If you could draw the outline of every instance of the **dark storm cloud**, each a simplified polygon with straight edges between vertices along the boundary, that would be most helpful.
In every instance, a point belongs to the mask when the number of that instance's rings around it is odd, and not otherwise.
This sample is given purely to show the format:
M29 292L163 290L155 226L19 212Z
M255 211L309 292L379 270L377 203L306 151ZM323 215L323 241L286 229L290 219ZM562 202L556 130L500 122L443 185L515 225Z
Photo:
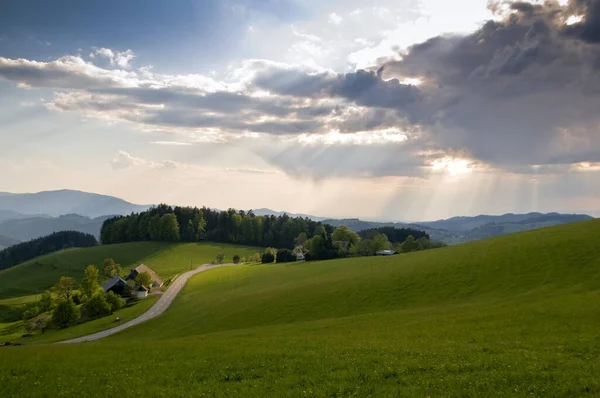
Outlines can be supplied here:
M565 27L563 31L569 35L578 37L587 42L594 43L600 43L600 1L596 0L571 0L569 7L570 11L575 14L584 16L583 20L579 23Z
M386 108L396 108L419 101L419 92L417 88L411 85L401 84L398 79L384 81L379 74L372 71L359 70L353 73L339 74L323 73L315 74L294 70L272 68L257 75L253 82L257 87L282 95L316 98L343 98L362 106Z
M569 158L575 162L588 161L600 155L600 140L597 133L600 117L595 110L600 109L600 46L589 42L589 36L576 35L565 23L573 9L559 8L557 3L544 6L521 3L512 3L514 12L503 21L489 21L473 34L462 37L455 36L437 37L412 47L402 60L387 63L387 72L393 76L423 77L426 82L419 88L424 99L417 107L412 108L412 119L419 121L441 147L465 148L477 158L505 167L516 164L529 165L555 162L559 158ZM585 10L584 18L580 25L589 27L594 18L598 2L588 2L586 8L579 4L577 10Z

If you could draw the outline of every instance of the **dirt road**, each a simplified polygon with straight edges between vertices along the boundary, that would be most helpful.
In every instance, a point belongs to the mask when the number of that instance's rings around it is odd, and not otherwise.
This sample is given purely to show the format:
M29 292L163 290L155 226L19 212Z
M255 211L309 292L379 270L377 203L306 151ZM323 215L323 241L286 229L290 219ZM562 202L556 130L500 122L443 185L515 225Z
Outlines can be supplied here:
M236 264L226 264L212 265L206 264L200 266L193 270L180 275L154 305L147 311L139 317L113 328L85 336L59 342L56 344L73 343L98 340L144 322L160 315L166 310L191 276L211 269L226 266L233 266Z

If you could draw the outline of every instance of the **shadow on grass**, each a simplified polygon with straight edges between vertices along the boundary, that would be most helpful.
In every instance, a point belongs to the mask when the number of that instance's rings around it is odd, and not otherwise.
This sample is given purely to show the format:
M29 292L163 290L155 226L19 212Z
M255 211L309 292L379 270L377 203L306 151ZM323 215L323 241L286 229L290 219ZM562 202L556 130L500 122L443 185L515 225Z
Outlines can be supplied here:
M15 322L21 320L23 311L24 310L23 306L0 305L0 323L8 323Z

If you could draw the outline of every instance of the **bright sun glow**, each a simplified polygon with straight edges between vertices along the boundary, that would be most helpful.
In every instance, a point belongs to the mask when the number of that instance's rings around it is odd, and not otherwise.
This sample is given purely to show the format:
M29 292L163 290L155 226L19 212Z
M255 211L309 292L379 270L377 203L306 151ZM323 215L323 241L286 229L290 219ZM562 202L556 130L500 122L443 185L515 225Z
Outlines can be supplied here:
M444 158L435 159L432 163L432 169L437 172L445 172L451 175L462 175L468 173L472 171L469 160L461 158L443 157Z
M418 78L406 78L399 82L402 84L407 85L412 85L417 86L421 84L422 82L422 80Z
M581 15L572 15L566 20L565 24L568 25L572 25L580 22L583 20L583 16Z

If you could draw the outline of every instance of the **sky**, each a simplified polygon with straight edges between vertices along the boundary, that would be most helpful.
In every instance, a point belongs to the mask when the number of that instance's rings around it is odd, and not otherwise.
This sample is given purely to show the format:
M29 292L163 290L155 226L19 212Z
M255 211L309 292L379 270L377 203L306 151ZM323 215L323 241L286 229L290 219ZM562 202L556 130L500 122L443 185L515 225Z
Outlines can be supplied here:
M455 216L551 211L600 215L600 1L404 0L206 0L56 1L4 0L0 6L0 191L15 192L74 189L117 196L134 203L188 205L245 209L267 208L322 216L404 221L431 220Z

